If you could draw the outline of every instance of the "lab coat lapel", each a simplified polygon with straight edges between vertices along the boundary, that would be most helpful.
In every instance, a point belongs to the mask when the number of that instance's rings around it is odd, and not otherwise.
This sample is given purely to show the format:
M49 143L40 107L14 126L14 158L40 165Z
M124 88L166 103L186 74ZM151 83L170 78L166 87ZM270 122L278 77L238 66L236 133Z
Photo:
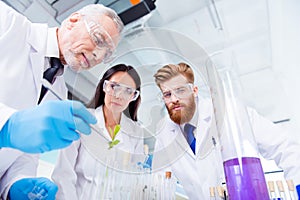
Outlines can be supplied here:
M202 122L197 130L196 141L196 147L197 151L196 156L201 159L204 159L213 149L214 145L214 141L218 141L216 129L214 124L212 123L210 125L209 125L204 122ZM210 119L211 121L212 122L215 120Z
M39 97L41 88L41 82L43 75L44 67L45 55L47 43L47 31L48 29L46 24L45 24L43 29L41 28L41 24L36 25L32 23L30 34L28 37L28 42L31 46L32 47L32 51L30 55L31 67L33 73L36 90L38 94L38 98Z
M172 121L167 117L163 119L165 120L160 121L159 126L158 125L159 130L157 136L157 142L156 146L158 144L159 148L155 149L155 160L153 168L155 170L164 168L175 162L182 157L186 155L186 151L190 148L187 143L186 140L180 130L180 127Z
M108 141L111 141L111 138L108 131L106 130L104 117L103 112L103 106L99 106L101 107L96 108L96 110L94 110L94 112L98 122L97 123L96 125L101 132L103 137Z
M40 96L41 88L41 82L43 75L43 67L41 66L44 66L44 58L42 54L38 52L35 52L30 54L31 67L34 78L35 85L36 91L38 95L37 94L38 98ZM38 66L40 67L37 67Z
M214 116L212 112L212 105L210 101L205 101L199 100L198 105L199 112L198 121L196 132L196 148L197 152L196 154L197 158L202 159L203 159L212 151L214 146L214 142L212 141L218 141L216 125L215 124L215 120Z
M198 121L195 135L196 139L196 155L194 154L186 140L183 134L183 130L180 129L180 126L169 119L169 126L167 129L171 130L171 133L175 135L176 146L180 149L180 152L185 152L194 159L203 159L210 154L213 149L214 149L214 145L213 140L218 142L217 131L215 123L215 119L213 113L213 107L211 102L209 101L198 99ZM168 137L171 138L171 136Z
M183 134L183 129L182 131L179 125L176 125L176 127L174 127L173 131L177 134L176 138L176 142L177 146L181 148L182 151L186 151L188 154L189 155L194 159L196 158L196 156L191 149Z
M124 143L124 140L126 140L125 144L127 141L125 138L126 137L124 136L132 134L134 130L132 130L130 126L130 122L129 122L127 117L122 113L120 124L121 130L120 128L120 132L117 135L115 139L117 139L121 142L118 143L120 144Z

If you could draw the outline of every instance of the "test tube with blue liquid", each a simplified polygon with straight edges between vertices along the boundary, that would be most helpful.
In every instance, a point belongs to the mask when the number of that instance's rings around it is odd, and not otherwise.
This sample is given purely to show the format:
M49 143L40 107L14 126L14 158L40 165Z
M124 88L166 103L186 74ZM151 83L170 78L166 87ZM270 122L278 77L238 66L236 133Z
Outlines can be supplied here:
M216 120L217 129L219 134L221 145L221 150L224 170L229 199L234 200L270 200L265 178L261 163L258 154L257 145L254 138L248 115L247 110L242 101L240 84L238 80L230 69L223 67L217 69L210 60L207 63L208 80L210 85L212 98Z

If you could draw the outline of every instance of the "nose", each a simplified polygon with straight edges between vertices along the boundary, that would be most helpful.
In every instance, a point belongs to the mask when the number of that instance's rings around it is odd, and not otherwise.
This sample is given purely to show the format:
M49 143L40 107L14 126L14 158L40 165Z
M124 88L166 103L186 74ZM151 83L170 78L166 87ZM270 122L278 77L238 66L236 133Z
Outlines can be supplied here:
M101 49L96 47L92 52L93 59L97 62L101 62L103 59L106 52L105 48L101 48Z
M172 102L176 102L180 99L174 94L176 93L171 93L171 99L170 97L171 101Z
M122 97L122 91L115 91L113 96L118 99Z

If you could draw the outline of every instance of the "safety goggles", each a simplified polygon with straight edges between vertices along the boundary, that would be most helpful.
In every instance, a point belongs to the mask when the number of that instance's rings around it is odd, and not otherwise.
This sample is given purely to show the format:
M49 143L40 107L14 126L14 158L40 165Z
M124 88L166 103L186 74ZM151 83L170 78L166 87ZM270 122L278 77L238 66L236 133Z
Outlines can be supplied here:
M182 85L181 85L169 90L162 91L162 95L161 93L160 96L166 103L168 103L172 101L172 95L175 96L180 99L188 98L191 93L192 95L193 91L193 84L189 83L186 84Z
M121 84L114 82L106 80L105 80L103 84L103 91L107 94L111 96L115 96L118 95L122 98L126 100L134 101L138 98L139 94L139 91L130 87L126 85Z
M93 21L90 21L84 20L85 25L90 36L92 40L95 44L96 46L96 50L98 50L102 55L104 52L103 61L104 63L108 63L110 61L115 57L111 56L113 55L115 49L115 45L112 38L104 28L100 24Z

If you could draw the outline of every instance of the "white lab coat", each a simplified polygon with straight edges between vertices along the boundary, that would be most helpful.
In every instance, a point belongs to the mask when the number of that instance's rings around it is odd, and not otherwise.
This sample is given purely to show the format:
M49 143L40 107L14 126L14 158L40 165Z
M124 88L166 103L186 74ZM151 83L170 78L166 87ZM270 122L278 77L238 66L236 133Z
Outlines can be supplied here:
M41 81L44 69L45 56L48 28L46 24L34 24L1 1L0 2L0 56L1 54L0 64L0 130L7 120L15 111L36 106L40 94L41 86ZM38 155L29 155L13 149L3 147L0 151L0 198L6 199L7 193L10 186L14 181L24 177L35 176L38 162ZM66 95L66 87L62 77L59 77L55 83L55 87ZM51 99L51 94L48 94L44 97Z
M196 155L194 155L182 133L178 125L171 121L168 116L159 124L160 129L157 135L156 142L155 151L153 159L154 170L162 171L171 170L178 179L190 199L209 199L209 187L214 187L220 185L224 180L223 169L218 138L213 131L208 130L215 126L211 126L213 108L210 100L199 100L198 105L198 124L196 134ZM299 155L300 144L296 141L289 140L289 134L276 125L257 114L257 112L249 108L248 112L254 135L258 146L259 152L265 159L274 159L276 162L284 171L286 178L294 180L294 184L300 184L300 153ZM212 137L216 139L216 145L213 144Z
M121 128L115 139L121 140L119 141L121 142L109 150L108 147L108 143L111 139L105 127L105 123L102 109L102 105L95 110L95 115L98 121L97 126L101 132L102 136L92 130L92 134L88 136L82 135L79 141L73 142L72 145L60 151L58 160L52 175L53 181L58 185L59 189L56 198L59 200L70 200L93 199L103 199L104 197L100 195L101 181L107 180L105 175L106 171L105 164L107 162L109 167L128 170L131 165L135 165L138 161L143 162L145 158L143 151L143 130L138 124L123 114L122 114L120 124ZM118 191L114 191L114 193L118 193Z

